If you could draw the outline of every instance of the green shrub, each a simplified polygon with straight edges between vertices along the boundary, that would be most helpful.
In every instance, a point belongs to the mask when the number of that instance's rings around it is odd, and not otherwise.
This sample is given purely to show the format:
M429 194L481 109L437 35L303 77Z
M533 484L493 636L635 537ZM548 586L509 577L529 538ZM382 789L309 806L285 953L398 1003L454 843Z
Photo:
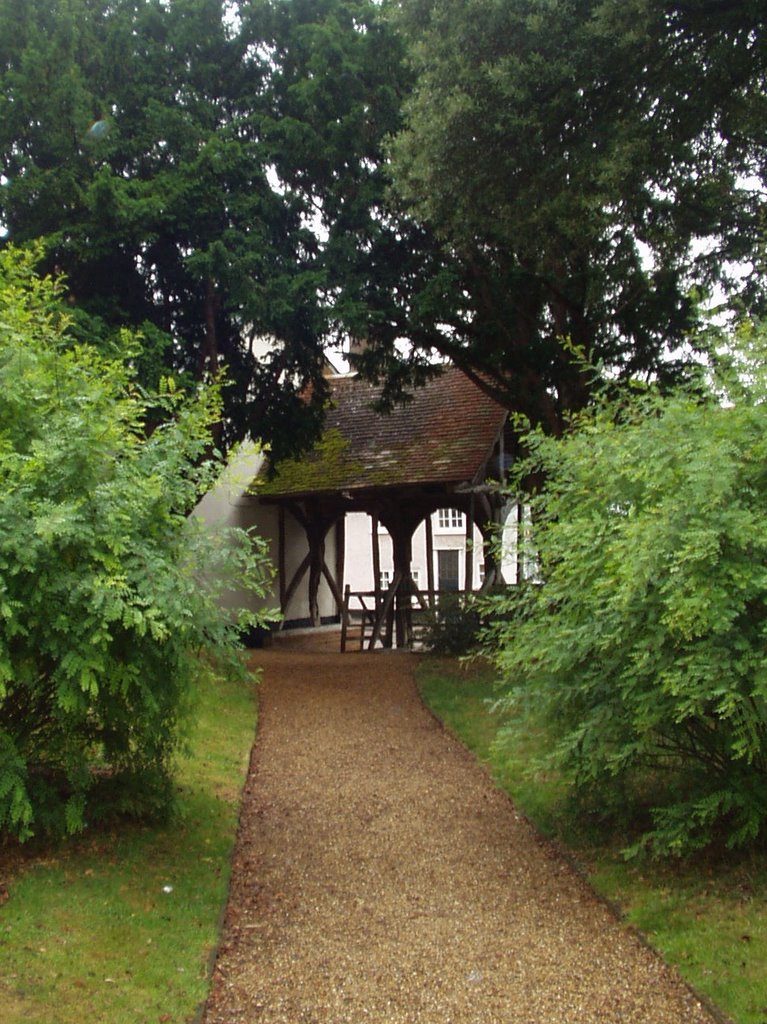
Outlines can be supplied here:
M482 623L477 602L472 597L455 593L441 593L436 608L430 609L426 617L423 638L424 646L433 653L440 655L457 656L466 654L477 647Z
M209 426L220 414L216 389L201 390L194 400L181 400L168 388L159 396L145 394L135 385L129 359L112 359L70 339L55 284L32 275L33 255L6 250L0 254L0 829L23 839L37 832L77 832L99 809L156 810L168 807L172 762L180 744L203 659L225 659L229 668L235 667L238 623L220 613L216 594L235 578L260 592L268 578L262 544L236 531L212 540L187 513L219 470L209 453ZM147 437L143 424L146 409L164 409L165 422Z
M532 455L521 473L537 472L546 484L532 499L535 543L543 584L495 599L498 621L491 643L507 684L506 702L523 712L518 729L542 724L552 737L551 761L594 805L632 801L636 814L646 802L653 820L632 850L679 855L722 838L732 847L747 845L763 834L767 813L767 370L764 332L748 331L739 353L741 377L716 382L709 399L683 394L665 399L651 392L583 413L561 441L533 432L525 440Z

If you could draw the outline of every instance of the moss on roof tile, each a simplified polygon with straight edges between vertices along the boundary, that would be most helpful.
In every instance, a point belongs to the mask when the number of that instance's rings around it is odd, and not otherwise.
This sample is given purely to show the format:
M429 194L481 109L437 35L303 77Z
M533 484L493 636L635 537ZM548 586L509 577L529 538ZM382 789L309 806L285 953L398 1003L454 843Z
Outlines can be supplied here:
M350 476L360 476L364 467L360 461L353 458L351 441L344 437L336 427L326 430L314 449L300 459L288 459L280 462L272 479L261 478L253 489L260 496L266 496L334 491L344 487Z

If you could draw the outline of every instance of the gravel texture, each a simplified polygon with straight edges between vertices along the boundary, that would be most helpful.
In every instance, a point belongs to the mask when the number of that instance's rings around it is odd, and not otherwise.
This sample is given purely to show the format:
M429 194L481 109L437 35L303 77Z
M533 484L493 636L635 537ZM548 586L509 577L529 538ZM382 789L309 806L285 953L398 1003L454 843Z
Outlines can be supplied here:
M621 923L549 844L540 838L470 756L421 705L413 681L414 656L400 653L337 655L321 633L320 639L283 641L255 657L264 670L259 730L244 798L225 927L204 1024L363 1024L592 1024L712 1024L713 1019L676 976Z

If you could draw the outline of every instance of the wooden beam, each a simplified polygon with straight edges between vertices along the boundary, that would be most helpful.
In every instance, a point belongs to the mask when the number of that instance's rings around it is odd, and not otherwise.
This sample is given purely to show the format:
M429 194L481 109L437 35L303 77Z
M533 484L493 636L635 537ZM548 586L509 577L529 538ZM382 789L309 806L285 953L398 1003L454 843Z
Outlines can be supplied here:
M396 630L396 647L409 647L412 628L412 610L410 569L412 554L412 535L416 524L415 520L403 521L403 516L396 521L388 523L387 527L392 539L394 575L399 578L398 590L394 606Z
M325 565L325 527L315 525L307 531L307 538L309 545L309 612L310 622L313 627L320 626L319 595L319 588Z
M519 502L515 502L516 514L516 546L515 550L516 570L516 585L522 584L524 577L523 546L524 539L523 532L524 528L523 515L523 505Z
M375 600L376 608L378 608L381 602L380 569L379 521L377 516L371 515L372 532L371 536L372 544L373 576L373 589L375 593Z
M350 590L350 584L345 585L343 604L341 611L341 640L340 649L341 653L345 653L346 649L346 644L349 622Z
M344 599L338 586L325 561L323 560L321 571L327 582L333 596L340 610L342 608L344 603Z
M301 506L294 501L286 503L286 506L297 521L304 529L306 532L309 528L307 516Z
M483 547L484 577L480 590L485 591L491 588L496 582L499 576L497 563L496 562L493 547L496 539L492 522L485 521L480 523L480 530L482 535Z
M434 604L434 551L433 534L432 515L430 514L425 517L426 541L427 583L428 599L430 604Z
M285 603L281 610L285 613L290 602L299 584L305 575L310 563L311 556L309 552L307 554L297 569L286 591L285 598Z
M337 588L340 592L344 586L345 566L345 516L341 515L336 521L335 528L336 555L335 578ZM343 601L338 608L339 615L341 615L343 610Z
M482 494L477 496L480 509L481 518L488 522L496 522L498 518L497 513L498 506L492 502L490 496L486 494ZM475 518L476 521L476 513Z
M399 572L395 572L392 581L385 598L377 613L372 635L370 640L368 649L373 650L377 641L380 637L382 627L386 618L391 608L403 575Z
M287 607L286 594L286 589L287 585L286 576L286 540L285 509L283 505L278 506L278 567L280 608L283 613Z
M464 591L468 593L473 590L473 539L474 517L474 500L473 496L470 502L469 510L466 515L465 551L464 566Z

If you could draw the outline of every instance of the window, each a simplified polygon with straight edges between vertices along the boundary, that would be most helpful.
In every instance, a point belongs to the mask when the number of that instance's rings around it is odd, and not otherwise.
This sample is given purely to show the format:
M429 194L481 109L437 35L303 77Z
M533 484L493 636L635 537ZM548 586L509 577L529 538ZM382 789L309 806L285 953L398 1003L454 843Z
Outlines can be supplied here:
M392 582L393 576L393 570L381 570L379 576L379 586L381 590L387 590ZM419 588L419 582L420 578L418 569L411 569L411 578L413 583L416 588Z
M464 515L459 510L451 508L443 508L438 510L438 530L465 530Z

